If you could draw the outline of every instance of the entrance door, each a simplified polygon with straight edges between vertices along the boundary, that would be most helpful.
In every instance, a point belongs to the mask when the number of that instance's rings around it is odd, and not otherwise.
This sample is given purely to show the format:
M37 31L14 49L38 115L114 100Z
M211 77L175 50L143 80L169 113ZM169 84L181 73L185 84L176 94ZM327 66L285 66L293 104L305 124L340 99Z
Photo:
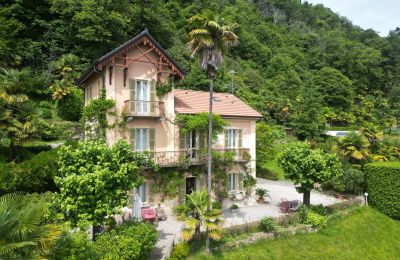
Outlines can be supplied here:
M186 179L186 194L189 195L196 190L196 178L194 177L189 177L187 178Z

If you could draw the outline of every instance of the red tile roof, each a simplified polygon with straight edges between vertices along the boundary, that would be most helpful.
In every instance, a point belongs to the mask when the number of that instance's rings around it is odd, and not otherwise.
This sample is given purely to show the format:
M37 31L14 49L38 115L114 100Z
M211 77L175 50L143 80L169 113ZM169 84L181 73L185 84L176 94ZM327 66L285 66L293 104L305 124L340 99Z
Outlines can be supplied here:
M174 89L173 92L174 96L175 108L176 113L185 114L194 114L202 112L208 112L209 108L209 92L201 91L188 90L178 89ZM213 113L218 114L222 116L243 117L252 117L261 118L262 115L235 96L231 94L227 93L214 93Z

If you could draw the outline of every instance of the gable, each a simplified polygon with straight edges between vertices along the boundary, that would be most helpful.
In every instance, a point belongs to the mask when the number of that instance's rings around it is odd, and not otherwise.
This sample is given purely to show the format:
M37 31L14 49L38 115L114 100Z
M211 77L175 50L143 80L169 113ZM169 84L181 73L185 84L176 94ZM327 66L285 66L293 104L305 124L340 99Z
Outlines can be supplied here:
M78 80L78 85L84 84L87 79L95 72L101 71L106 65L116 66L117 67L128 68L130 64L135 62L150 63L155 67L160 75L164 73L172 74L180 79L184 79L184 71L168 54L154 38L146 30L141 33L112 51L95 61L82 75ZM139 51L139 53L133 57L127 55L135 49ZM164 70L166 66L169 70Z

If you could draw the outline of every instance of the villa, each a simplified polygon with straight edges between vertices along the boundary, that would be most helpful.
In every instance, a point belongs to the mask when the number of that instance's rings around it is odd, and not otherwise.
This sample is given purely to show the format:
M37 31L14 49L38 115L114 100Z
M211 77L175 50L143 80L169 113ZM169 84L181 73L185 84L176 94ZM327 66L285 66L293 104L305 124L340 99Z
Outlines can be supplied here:
M105 91L106 98L115 100L115 117L109 117L110 124L116 122L119 114L126 122L126 128L116 127L107 131L106 136L106 143L111 145L120 139L125 139L131 143L133 151L146 151L153 155L156 162L160 167L179 167L183 158L192 167L198 167L205 166L207 161L206 152L206 133L194 130L186 134L180 133L179 126L173 122L175 117L180 114L194 115L203 112L208 112L209 100L209 93L205 92L172 88L168 93L158 95L158 88L169 82L173 82L184 79L185 73L182 69L155 40L146 30L94 62L90 67L81 77L78 83L85 88L85 106L93 99L98 98L102 90ZM219 135L213 146L216 152L233 151L235 164L228 172L226 188L228 192L244 192L243 179L250 175L255 177L256 163L256 123L262 116L234 95L226 93L215 93L213 103L213 113L218 114L230 124L223 133ZM207 171L205 167L199 169L205 169L199 174L194 174L189 167L181 173L185 181L179 188L178 201L191 192L205 187ZM151 173L146 173L144 183L139 189L139 195L142 201L158 203L161 197L151 191L152 184Z

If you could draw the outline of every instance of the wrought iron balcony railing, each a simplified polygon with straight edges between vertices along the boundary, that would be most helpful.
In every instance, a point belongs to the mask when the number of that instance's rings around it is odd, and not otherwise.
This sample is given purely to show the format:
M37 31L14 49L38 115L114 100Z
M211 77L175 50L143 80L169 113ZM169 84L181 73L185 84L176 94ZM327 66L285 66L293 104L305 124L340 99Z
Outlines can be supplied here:
M125 112L127 116L149 117L161 117L162 115L160 106L160 102L156 101L151 101L131 100L127 100L124 102L125 106Z
M207 161L207 150L187 149L185 150L175 151L153 152L149 152L159 166L164 167L184 166L205 164ZM212 153L221 153L219 154L231 153L234 161L239 162L248 162L251 158L248 148L241 148L239 149L214 149Z

